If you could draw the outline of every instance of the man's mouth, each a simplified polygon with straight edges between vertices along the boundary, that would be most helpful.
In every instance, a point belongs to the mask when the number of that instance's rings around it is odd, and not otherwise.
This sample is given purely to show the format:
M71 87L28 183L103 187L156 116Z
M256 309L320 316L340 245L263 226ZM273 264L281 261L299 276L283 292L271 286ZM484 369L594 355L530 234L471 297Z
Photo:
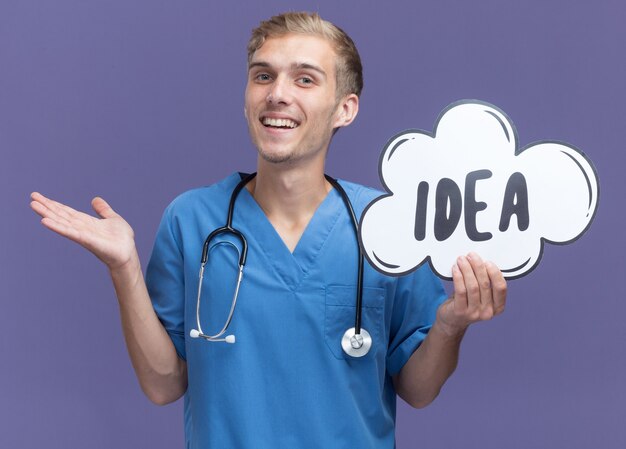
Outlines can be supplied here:
M285 129L291 129L296 128L299 124L291 119L281 118L275 118L265 117L261 119L261 123L266 127L278 128Z

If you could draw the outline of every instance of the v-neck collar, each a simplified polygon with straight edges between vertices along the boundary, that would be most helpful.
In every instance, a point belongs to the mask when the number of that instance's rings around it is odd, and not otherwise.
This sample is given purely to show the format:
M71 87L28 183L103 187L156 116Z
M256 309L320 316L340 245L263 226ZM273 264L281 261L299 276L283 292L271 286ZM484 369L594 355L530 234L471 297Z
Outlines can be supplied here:
M254 239L258 244L263 255L266 259L266 263L271 264L282 279L292 289L296 289L307 275L314 264L344 208L340 205L341 197L335 188L331 189L316 210L306 227L292 253L286 245L261 208L248 190L244 188L240 194L241 210L245 210L247 215L240 218L245 221L249 230L246 234L248 240Z

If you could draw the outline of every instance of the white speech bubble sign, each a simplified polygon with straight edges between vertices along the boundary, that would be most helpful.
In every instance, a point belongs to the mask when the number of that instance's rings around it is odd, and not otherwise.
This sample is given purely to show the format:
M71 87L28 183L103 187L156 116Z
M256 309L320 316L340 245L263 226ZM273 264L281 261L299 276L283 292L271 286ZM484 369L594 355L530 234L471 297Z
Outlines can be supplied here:
M366 258L375 269L386 274L398 276L411 272L428 261L436 274L445 279L451 279L451 269L458 256L473 251L496 264L507 279L519 278L531 272L540 262L544 243L567 244L579 238L589 227L597 210L599 191L598 177L592 163L580 150L564 142L540 141L519 149L516 129L505 113L495 106L478 100L463 100L450 105L440 114L432 133L421 130L407 130L391 138L384 148L379 163L380 179L388 193L372 201L365 210L359 228L359 238Z

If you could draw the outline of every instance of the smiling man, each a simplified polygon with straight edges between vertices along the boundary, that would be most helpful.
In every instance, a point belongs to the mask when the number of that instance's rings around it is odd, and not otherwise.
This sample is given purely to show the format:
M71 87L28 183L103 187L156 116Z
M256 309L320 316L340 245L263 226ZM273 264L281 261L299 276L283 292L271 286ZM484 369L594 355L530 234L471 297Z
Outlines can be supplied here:
M186 443L188 448L394 448L396 394L417 408L431 403L456 366L460 342L468 325L503 312L507 286L497 267L474 254L460 257L453 269L454 294L447 300L440 283L426 266L404 277L386 277L366 265L362 275L362 315L358 321L359 251L348 202L357 216L379 192L345 181L337 183L324 175L324 161L334 132L356 119L362 85L361 61L352 40L341 30L313 13L287 13L267 20L254 30L248 48L248 74L244 111L253 144L259 152L256 177L235 173L216 185L188 191L174 200L164 213L144 282L131 227L99 197L92 202L100 220L34 193L32 205L45 226L85 246L108 266L117 293L123 328L131 360L145 394L158 405L172 402L184 395ZM232 226L206 242L207 233L224 226L226 214L232 218ZM198 262L204 246L206 261L198 284ZM244 255L248 255L243 281L237 274ZM347 329L363 327L346 340Z

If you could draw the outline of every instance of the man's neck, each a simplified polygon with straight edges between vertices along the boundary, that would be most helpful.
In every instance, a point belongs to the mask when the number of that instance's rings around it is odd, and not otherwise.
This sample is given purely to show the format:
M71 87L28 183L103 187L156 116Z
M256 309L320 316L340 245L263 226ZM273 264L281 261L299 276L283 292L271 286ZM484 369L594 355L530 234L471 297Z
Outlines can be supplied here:
M256 178L249 183L247 188L262 209L289 250L293 252L305 229L318 207L324 200L332 187L323 176L324 165L300 167L269 163L261 160L258 165L258 172Z

